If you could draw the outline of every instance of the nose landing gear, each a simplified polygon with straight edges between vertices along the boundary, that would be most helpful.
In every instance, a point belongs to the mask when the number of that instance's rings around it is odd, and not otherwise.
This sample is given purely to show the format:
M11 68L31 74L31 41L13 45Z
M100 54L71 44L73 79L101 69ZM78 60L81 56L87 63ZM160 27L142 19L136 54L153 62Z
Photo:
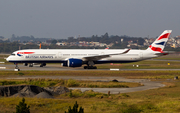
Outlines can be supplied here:
M20 71L19 66L18 68L18 63L15 63L16 66L15 67L14 71Z

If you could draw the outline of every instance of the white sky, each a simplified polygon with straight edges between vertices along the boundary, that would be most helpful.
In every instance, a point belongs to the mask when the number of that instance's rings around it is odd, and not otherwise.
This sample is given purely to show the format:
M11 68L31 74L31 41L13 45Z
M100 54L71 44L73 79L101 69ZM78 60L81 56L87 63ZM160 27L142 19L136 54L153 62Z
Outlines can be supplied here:
M93 35L101 36L108 32L109 35L126 35L136 37L147 37L148 35L151 37L155 37L161 34L164 30L169 29L173 31L171 36L175 36L180 35L180 0L0 0L0 36L4 36L6 38L10 38L14 34L17 36L28 36L33 35L34 37L45 38L57 38L57 39L70 37L71 36L82 36L89 37Z

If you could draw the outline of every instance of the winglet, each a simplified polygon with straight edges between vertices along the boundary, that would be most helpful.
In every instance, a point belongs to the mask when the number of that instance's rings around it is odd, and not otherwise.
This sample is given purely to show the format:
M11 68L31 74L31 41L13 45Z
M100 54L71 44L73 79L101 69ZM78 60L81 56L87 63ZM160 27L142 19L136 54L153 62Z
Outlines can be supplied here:
M106 48L104 49L107 50L110 48L108 47Z
M127 53L132 49L128 49L121 54L123 54Z
M110 55L119 55L128 53L131 49L129 49L125 50L125 51L121 53L109 54Z

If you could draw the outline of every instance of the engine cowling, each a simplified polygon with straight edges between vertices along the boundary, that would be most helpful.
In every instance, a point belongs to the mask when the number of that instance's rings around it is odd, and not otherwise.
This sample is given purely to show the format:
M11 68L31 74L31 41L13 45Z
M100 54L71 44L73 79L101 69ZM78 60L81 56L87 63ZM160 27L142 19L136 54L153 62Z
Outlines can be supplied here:
M83 62L81 59L77 59L71 58L72 59L68 59L67 65L69 66L67 67L81 67Z

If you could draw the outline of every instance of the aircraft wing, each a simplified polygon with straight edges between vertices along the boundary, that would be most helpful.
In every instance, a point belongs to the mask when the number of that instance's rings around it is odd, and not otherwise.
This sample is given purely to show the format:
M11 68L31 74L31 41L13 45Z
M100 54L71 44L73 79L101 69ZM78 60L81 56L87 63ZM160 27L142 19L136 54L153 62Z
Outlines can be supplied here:
M121 53L107 54L101 55L91 56L83 57L82 60L85 61L90 61L88 60L96 61L101 59L104 58L110 57L112 55L119 55L128 53L130 49L129 49L125 50L125 51Z

